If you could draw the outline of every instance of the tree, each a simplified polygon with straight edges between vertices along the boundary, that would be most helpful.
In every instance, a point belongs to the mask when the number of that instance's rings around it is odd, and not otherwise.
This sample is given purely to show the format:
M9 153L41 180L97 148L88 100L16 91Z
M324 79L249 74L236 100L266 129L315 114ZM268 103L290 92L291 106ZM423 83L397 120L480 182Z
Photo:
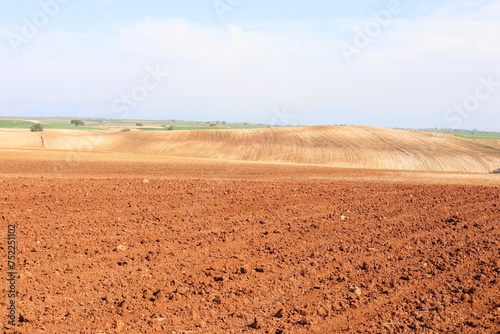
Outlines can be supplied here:
M166 129L169 131L170 131L174 130L173 126L170 126Z
M30 129L31 132L42 132L43 130L43 128L41 124L39 123L35 123L37 124L32 125Z
M225 125L227 122L226 121L222 121L221 124Z
M167 126L164 124L161 125L162 129L163 128Z
M143 126L143 124L141 123L137 123L134 125L139 126Z
M71 120L71 124L75 124L76 127L80 125L81 126L85 125L84 124L84 122L80 120Z
M212 123L208 126L212 127L216 127L216 124L214 123Z

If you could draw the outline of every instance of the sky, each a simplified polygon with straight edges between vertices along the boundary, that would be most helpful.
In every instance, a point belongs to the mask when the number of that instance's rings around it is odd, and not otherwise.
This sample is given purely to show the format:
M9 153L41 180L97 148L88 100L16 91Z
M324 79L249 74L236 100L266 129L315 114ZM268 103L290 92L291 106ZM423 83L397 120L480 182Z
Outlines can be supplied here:
M4 2L0 14L0 116L30 117L69 116L111 118L241 121L277 125L325 125L350 124L383 127L416 128L431 127L500 131L500 1L466 0L370 0L293 2L281 0L141 0L24 0Z

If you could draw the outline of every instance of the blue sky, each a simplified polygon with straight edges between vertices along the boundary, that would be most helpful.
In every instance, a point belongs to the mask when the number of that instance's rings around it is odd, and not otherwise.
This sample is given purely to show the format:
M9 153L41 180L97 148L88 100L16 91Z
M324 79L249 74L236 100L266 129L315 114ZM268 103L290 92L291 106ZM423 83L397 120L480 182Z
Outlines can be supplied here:
M377 0L304 2L248 0L159 1L105 0L44 0L9 2L3 5L0 15L0 116L72 116L114 118L248 121L270 124L357 124L386 127L437 127L500 130L500 39L500 1L455 1Z

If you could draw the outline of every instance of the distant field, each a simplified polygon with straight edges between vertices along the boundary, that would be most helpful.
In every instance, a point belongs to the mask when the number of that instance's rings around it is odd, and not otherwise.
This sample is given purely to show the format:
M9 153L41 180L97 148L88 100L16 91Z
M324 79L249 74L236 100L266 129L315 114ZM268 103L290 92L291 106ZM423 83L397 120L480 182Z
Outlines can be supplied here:
M0 147L64 150L70 151L84 148L98 152L112 152L121 154L210 159L222 161L237 161L321 165L342 168L356 168L394 170L440 171L478 173L489 173L500 168L500 152L476 143L477 139L464 139L453 136L407 131L347 126L349 127L306 127L270 128L243 130L239 129L215 129L208 131L142 131L138 130L127 132L111 131L99 135L95 133L51 132L43 133L43 143L38 134L13 132L9 133L0 133Z
M456 131L458 132L452 131L436 131L439 133L449 134L454 135L458 137L470 139L483 139L496 140L500 140L500 133L498 132L466 132Z
M44 129L75 129L73 128L94 130L99 129L98 123L90 121L85 120L85 126L74 127L75 125L70 124L71 120L59 119L30 118L30 120L6 119L0 120L0 128L21 129L29 129L33 124L37 123L41 123Z
M36 118L30 117L29 120L25 119L9 118L0 121L0 128L23 129L28 129L35 123L31 121L40 122L45 129L69 129L92 130L120 130L124 128L137 129L143 131L165 131L168 126L173 126L175 130L189 130L222 129L251 129L267 127L263 125L236 123L231 123L221 124L221 122L214 127L210 127L206 121L167 120L131 120L111 119L89 118L66 117L50 118ZM85 125L76 127L70 123L72 119L78 119L84 122ZM141 123L143 126L136 126L136 123Z
M36 122L17 120L0 120L0 128L9 129L29 129ZM75 125L60 123L50 123L48 124L42 121L40 122L44 129L75 129ZM78 129L83 130L105 130L98 127L84 126L79 126Z
M18 120L0 120L0 128L4 128L21 129L25 128L28 129L35 123L26 121Z

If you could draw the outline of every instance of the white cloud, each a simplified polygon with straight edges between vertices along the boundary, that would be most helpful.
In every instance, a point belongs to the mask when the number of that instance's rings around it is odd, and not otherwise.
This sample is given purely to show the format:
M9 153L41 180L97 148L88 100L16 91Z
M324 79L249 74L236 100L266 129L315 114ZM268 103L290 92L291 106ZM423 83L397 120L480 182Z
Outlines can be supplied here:
M287 56L299 51L295 41L290 36L282 36L259 32L246 31L242 28L235 25L230 25L224 30L201 26L177 19L179 20L147 21L134 27L123 29L120 43L122 48L126 51L141 57L165 58L183 62L193 62L206 67L225 65L223 66L240 65L246 63L254 63L260 60Z
M261 120L272 116L272 110L285 105L299 113L356 111L374 115L386 114L410 114L438 118L452 103L461 101L473 90L478 76L499 73L500 46L497 42L497 33L500 29L500 4L496 2L482 8L469 7L468 2L461 3L424 18L394 20L351 65L346 64L338 45L354 35L351 20L337 20L332 32L317 33L314 23L297 22L286 25L279 23L280 29L269 29L273 24L246 26L231 25L217 28L196 24L180 19L158 20L147 19L134 25L123 26L113 35L51 33L24 56L3 61L0 73L4 79L0 83L1 99L27 99L108 102L140 82L146 65L164 64L172 74L167 83L144 103L143 109L231 114L241 112L241 118L246 118L252 112L258 112ZM485 105L481 112L495 114L500 108L500 91ZM471 15L453 16L449 13L470 11Z

